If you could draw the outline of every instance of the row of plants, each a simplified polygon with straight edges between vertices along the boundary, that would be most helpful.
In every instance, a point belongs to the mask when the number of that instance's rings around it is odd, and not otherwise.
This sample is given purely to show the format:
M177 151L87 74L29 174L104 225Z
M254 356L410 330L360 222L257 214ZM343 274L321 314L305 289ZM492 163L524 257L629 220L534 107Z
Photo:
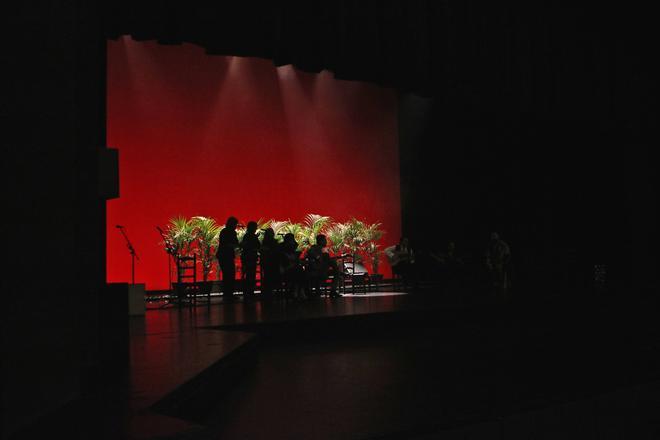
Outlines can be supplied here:
M372 267L372 273L378 273L382 253L379 242L385 232L380 229L381 223L369 224L353 218L345 222L334 222L331 217L315 214L307 214L302 222L270 220L258 220L259 239L263 240L263 231L268 228L273 228L277 241L282 241L283 234L294 233L300 251L305 251L315 244L316 235L323 234L327 237L329 250L332 255L350 254L356 262L367 261ZM220 232L224 227L211 217L199 216L188 217L178 216L170 219L165 231L165 240L162 244L168 252L180 257L196 255L201 266L204 282L214 271L216 249ZM245 233L245 227L237 227L237 234L240 241Z

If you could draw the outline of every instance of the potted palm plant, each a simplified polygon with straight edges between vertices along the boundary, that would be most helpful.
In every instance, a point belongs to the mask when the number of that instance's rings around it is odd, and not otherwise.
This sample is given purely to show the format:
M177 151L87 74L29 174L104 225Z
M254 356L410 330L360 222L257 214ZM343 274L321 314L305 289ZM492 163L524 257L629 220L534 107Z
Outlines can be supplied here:
M305 220L299 232L300 240L299 242L302 249L307 249L316 243L316 236L324 232L326 228L331 222L331 217L314 214L308 214L305 218Z
M364 236L365 223L354 218L353 218L344 224L343 225L343 239L344 247L351 255L353 263L353 268L355 271L355 264L362 263L363 259L363 247L365 239Z
M345 224L344 239L345 246L349 249L351 254L359 258L365 238L364 233L365 225L362 221L353 218Z
M183 257L192 256L195 238L195 227L192 221L183 216L177 216L172 218L171 218L167 226L165 234L166 241L165 246L169 245L172 252L176 257Z
M380 249L378 242L382 237L385 232L380 229L381 223L374 223L366 226L363 232L364 240L364 251L371 263L372 267L372 274L379 274L379 265L382 251Z
M347 228L344 223L334 223L328 227L326 231L326 235L330 242L330 249L334 255L340 255L342 251L346 246L345 241L345 232Z
M202 268L202 276L204 282L208 281L210 275L213 271L213 267L215 260L215 250L217 247L219 234L222 227L216 223L215 218L200 216L194 216L191 220L194 230L196 248L195 250Z
M187 263L191 261L194 254L195 228L192 221L183 216L172 217L166 227L165 240L166 251L169 251L173 255L176 262L177 274L177 282L180 281L184 273L191 269L196 272L195 266L187 266ZM185 294L185 289L177 283L176 290L180 301Z

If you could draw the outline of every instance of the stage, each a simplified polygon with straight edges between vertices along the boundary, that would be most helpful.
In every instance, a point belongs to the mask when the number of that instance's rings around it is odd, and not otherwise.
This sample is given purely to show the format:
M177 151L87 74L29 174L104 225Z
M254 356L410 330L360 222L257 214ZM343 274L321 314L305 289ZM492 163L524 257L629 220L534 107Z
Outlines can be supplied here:
M653 419L660 388L657 321L653 312L655 303L624 306L614 298L583 297L569 306L561 295L528 302L519 298L503 303L487 297L459 302L437 288L411 292L379 292L335 298L319 298L303 302L252 300L224 304L219 296L197 306L149 308L144 316L130 316L130 360L125 369L113 367L102 373L84 400L40 426L48 432L63 432L71 438L130 439L164 438L215 439L278 438L479 438L504 432L507 438L528 438L554 428L571 433L588 423L610 431L629 434L632 418L644 430ZM583 326L588 313L590 326Z
M246 301L242 295L236 295L232 303L227 304L221 296L212 296L209 303L206 297L199 298L196 304L179 306L175 299L171 304L165 300L151 301L145 321L145 332L159 331L160 326L166 326L170 329L175 326L193 326L201 328L232 329L265 326L281 323L304 321L318 319L331 319L355 317L376 314L397 313L416 307L406 292L394 291L378 291L361 294L346 294L338 298L312 298L302 301L278 298L266 301L259 298L259 293L252 299Z
M557 425L572 428L588 419L610 431L630 433L629 419L636 410L644 414L658 387L657 339L651 314L634 325L628 319L641 317L637 310L622 308L616 301L592 298L575 303L569 310L561 297L535 302L500 303L488 297L460 304L436 288L419 292L382 292L334 299L322 298L305 302L259 301L148 311L146 318L132 323L133 344L145 337L162 346L166 340L171 352L165 358L201 360L199 347L233 341L238 344L214 361L208 357L208 378L182 386L178 396L168 392L148 411L191 423L186 429L199 429L200 438L271 438L274 431L287 438L434 438L440 434L449 438L477 438L479 432L534 435ZM591 310L590 328L584 328L584 314ZM615 319L628 324L613 325ZM195 364L187 360L178 365Z
M197 420L217 405L220 394L229 389L256 365L259 354L259 344L275 341L299 340L337 335L355 331L358 326L364 329L389 323L408 321L417 313L422 313L426 308L421 298L404 292L381 291L364 294L348 294L339 298L318 298L300 302L288 301L283 299L243 301L242 295L238 295L234 302L227 304L218 296L211 297L211 302L178 307L161 301L151 301L144 316L130 317L130 366L127 380L120 379L108 388L102 387L99 396L93 399L96 406L100 400L105 416L92 418L102 426L112 426L108 432L117 433L117 429L126 429L129 438L150 438L154 435L167 436L190 435L203 431L203 424ZM127 420L118 423L117 409ZM114 402L110 409L107 402Z

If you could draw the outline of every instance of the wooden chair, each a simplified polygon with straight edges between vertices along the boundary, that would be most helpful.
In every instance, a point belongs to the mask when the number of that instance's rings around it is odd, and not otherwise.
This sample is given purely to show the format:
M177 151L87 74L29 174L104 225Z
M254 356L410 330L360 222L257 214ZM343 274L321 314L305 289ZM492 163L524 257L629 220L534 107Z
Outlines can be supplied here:
M196 301L196 297L199 290L199 286L197 282L197 262L196 255L190 256L180 256L176 258L177 272L177 281L174 285L174 289L176 294L178 305L181 305L185 302L192 304Z

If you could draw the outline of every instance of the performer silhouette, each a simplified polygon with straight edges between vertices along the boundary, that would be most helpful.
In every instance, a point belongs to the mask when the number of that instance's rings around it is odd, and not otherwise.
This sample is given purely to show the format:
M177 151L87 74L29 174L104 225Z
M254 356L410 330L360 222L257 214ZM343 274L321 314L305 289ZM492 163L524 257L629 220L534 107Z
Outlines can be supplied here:
M316 236L316 243L309 248L306 258L308 267L308 280L310 284L310 293L313 289L320 296L320 288L324 281L332 274L333 274L330 294L331 298L340 296L337 291L338 281L339 281L338 274L339 273L337 261L331 259L329 254L325 249L327 245L326 235L320 234Z
M400 278L403 281L404 287L411 285L414 277L414 268L415 258L414 253L406 237L402 237L397 245L386 248L384 252L390 263L392 268L393 275Z
M284 236L284 240L280 246L280 257L281 255L280 268L283 279L286 285L288 296L300 300L307 299L304 290L304 273L300 259L300 252L297 250L298 244L293 233L288 233Z
M258 252L260 247L260 243L256 234L257 224L255 221L250 221L247 225L246 231L241 242L241 255L242 271L244 284L243 289L244 299L250 299L254 293L256 282L256 273L258 257Z
M229 302L233 300L233 294L235 286L235 254L236 250L239 246L236 230L239 221L233 216L227 219L225 226L220 233L219 238L219 242L216 254L222 274L222 287L223 297L225 301Z
M278 288L281 281L279 266L280 259L278 250L279 244L275 238L275 234L272 228L265 229L263 240L261 244L260 254L261 272L261 286L262 294L267 298L271 297L274 290Z

